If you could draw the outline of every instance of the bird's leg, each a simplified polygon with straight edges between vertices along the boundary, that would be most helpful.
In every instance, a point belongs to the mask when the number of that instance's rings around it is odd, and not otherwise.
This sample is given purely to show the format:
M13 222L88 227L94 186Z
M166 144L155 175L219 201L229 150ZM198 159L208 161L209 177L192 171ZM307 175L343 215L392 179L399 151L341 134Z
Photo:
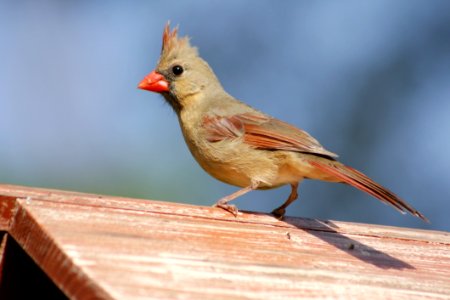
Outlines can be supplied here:
M255 182L251 184L251 185L244 188L233 193L218 200L213 206L215 207L219 207L231 213L236 217L238 213L238 210L236 206L228 203L229 202L235 199L240 196L245 194L253 190L257 189L259 182Z
M273 210L272 213L274 216L280 220L282 220L284 217L285 213L285 209L293 202L298 198L298 194L297 191L299 183L298 182L296 183L291 184L291 192L287 200L279 207Z

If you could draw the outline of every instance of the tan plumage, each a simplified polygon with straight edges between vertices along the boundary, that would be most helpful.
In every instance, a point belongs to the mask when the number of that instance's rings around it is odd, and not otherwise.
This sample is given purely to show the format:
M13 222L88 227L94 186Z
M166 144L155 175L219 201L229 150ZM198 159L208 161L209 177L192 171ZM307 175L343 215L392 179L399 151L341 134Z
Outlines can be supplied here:
M285 203L272 212L279 218L284 216L286 207L297 198L297 186L305 178L346 183L368 193L402 212L406 211L426 221L423 215L403 200L365 175L337 161L337 155L323 148L318 141L304 131L261 112L237 100L225 92L209 65L199 56L196 48L191 46L187 37L177 38L177 28L170 32L169 25L164 28L161 56L155 70L145 77L139 85L140 88L161 93L177 114L185 140L192 154L204 170L214 177L224 182L241 187L239 191L219 200L216 205L237 215L236 207L227 203L248 191L256 189L268 189L290 184L292 191Z

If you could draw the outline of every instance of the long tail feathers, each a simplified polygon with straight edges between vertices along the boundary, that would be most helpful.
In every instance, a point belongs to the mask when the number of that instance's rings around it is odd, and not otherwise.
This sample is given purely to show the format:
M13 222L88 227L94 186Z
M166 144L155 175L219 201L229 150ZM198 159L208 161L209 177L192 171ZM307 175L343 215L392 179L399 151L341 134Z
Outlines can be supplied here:
M334 176L342 181L359 189L371 195L385 203L391 205L403 214L408 212L415 216L416 216L429 223L428 219L418 211L411 206L406 202L387 189L383 187L362 173L350 167L337 163L332 165L315 161L308 162L315 167L329 174Z

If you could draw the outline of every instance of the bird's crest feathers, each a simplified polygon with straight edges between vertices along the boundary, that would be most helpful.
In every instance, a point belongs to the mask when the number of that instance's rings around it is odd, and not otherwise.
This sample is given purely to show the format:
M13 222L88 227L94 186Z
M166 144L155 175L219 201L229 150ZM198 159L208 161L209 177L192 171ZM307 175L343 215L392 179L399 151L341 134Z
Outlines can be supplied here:
M163 32L162 43L161 58L174 58L180 56L185 58L188 56L198 56L198 52L196 47L191 47L188 36L178 38L178 26L176 26L171 32L170 27L170 22L168 22L165 27Z

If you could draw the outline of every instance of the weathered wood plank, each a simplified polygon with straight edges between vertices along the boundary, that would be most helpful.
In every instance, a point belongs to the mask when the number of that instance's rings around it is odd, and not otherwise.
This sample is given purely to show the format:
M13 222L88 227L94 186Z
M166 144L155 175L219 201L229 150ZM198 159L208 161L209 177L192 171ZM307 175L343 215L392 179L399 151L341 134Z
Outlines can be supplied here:
M8 222L8 231L67 295L75 299L95 297L115 299L182 298L194 299L253 298L332 298L364 297L368 299L406 298L411 299L448 299L450 292L450 233L443 232L295 218L280 221L266 214L242 213L236 218L219 209L171 203L0 185L0 195L6 199L19 199L13 207L9 205L12 222Z

